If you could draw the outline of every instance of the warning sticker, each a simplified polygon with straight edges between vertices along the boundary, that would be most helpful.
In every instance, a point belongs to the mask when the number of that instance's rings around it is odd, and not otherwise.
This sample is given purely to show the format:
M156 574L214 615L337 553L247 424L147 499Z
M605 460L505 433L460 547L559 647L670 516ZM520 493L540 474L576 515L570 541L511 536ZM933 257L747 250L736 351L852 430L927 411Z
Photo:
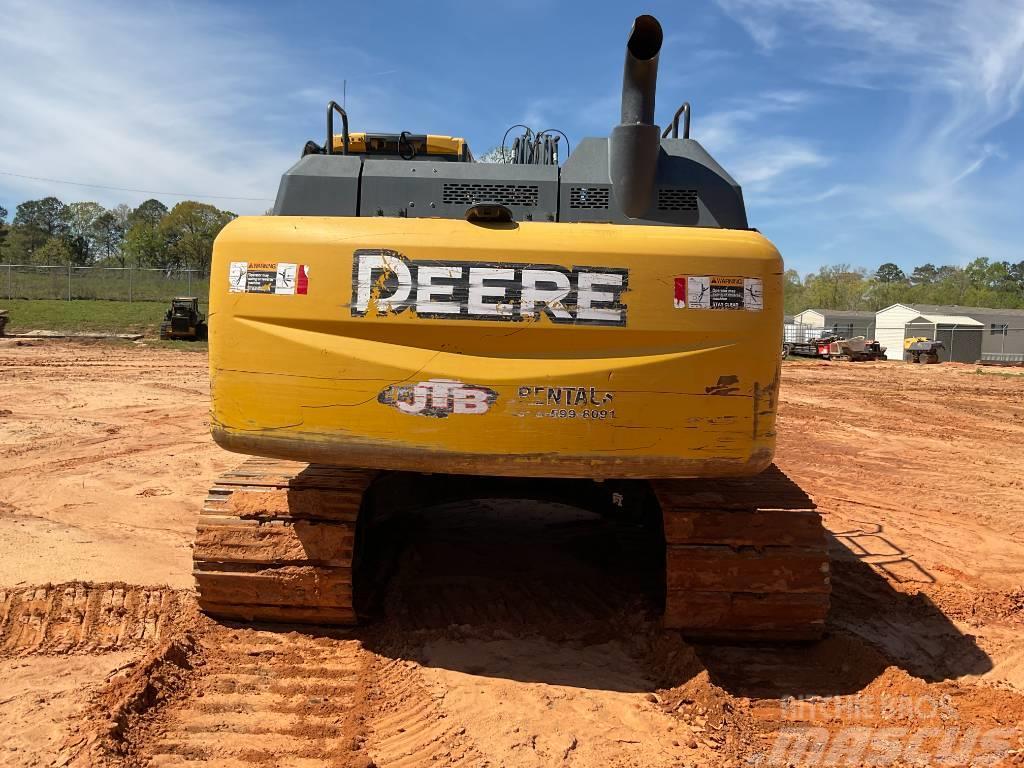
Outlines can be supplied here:
M763 307L762 279L758 278L719 276L687 276L675 278L674 295L674 307L682 309L708 309L761 311Z
M304 295L308 293L308 265L292 263L258 262L231 262L229 269L229 293L245 293L291 295L299 294Z

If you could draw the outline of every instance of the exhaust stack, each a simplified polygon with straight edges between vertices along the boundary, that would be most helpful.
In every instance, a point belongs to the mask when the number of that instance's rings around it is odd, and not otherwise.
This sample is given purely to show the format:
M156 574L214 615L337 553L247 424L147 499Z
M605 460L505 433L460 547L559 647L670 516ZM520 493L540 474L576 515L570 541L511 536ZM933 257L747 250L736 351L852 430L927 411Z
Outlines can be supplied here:
M642 15L635 19L627 44L623 80L620 124L612 129L609 141L609 171L616 198L624 214L630 218L640 218L650 207L655 186L660 143L660 130L654 123L655 99L658 59L663 40L662 28L657 19L649 15Z

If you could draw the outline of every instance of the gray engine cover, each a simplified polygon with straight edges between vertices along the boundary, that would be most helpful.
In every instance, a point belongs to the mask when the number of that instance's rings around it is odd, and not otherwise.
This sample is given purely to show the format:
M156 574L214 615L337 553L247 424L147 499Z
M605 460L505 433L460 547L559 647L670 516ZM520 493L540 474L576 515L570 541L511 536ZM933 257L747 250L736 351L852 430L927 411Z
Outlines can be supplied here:
M486 201L503 204L511 210L515 220L555 221L557 217L558 195L558 170L556 166L472 163L433 162L429 160L406 161L402 160L367 158L363 164L360 210L362 216L465 218L467 209L473 204Z
M358 216L359 180L362 158L354 155L328 155L310 154L302 158L282 176L274 208L274 215L340 216Z
M610 182L608 138L586 138L574 149L561 172L559 220L565 222L607 222L625 224L669 225L743 229L748 228L741 188L735 181L704 149L696 140L662 138L658 158L654 193L648 210L636 218L627 217L617 202L614 185Z

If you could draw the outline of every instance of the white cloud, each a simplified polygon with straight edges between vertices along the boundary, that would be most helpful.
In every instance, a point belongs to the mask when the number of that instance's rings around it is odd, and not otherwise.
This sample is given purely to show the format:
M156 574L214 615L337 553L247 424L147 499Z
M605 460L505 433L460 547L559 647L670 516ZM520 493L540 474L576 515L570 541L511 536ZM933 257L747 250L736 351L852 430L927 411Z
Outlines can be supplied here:
M125 188L184 193L197 199L216 195L257 200L207 199L220 207L247 213L263 212L274 198L280 173L297 159L301 141L284 148L266 130L276 115L264 113L267 88L289 69L287 58L241 18L202 6L172 5L12 2L3 5L0 43L6 73L0 99L0 171ZM95 199L108 205L145 200L148 194L56 185L3 176L0 185L21 198L56 193L67 200Z
M1011 190L1010 181L1021 176L1021 158L1008 157L991 134L1019 115L1024 95L1024 0L928 0L900 4L876 0L717 0L718 4L744 28L767 55L800 47L813 64L811 76L835 85L851 85L907 92L903 129L896 134L882 135L870 149L872 159L885 168L874 178L856 180L852 186L860 189L859 204L867 208L885 207L889 216L901 217L945 240L951 247L950 257L964 261L980 255L1015 260L1021 259L1019 211L1014 212L1018 225L1005 229L1018 195L994 195L994 189Z
M827 165L829 160L814 149L799 141L780 139L771 139L760 143L750 151L737 158L732 173L749 189L759 189L796 170Z
M803 181L797 176L797 172L827 165L830 160L813 142L803 137L771 133L762 128L765 117L797 111L814 100L814 96L805 90L770 90L746 101L737 101L731 108L709 114L700 120L698 139L749 193L771 190L778 194L778 184L803 185Z

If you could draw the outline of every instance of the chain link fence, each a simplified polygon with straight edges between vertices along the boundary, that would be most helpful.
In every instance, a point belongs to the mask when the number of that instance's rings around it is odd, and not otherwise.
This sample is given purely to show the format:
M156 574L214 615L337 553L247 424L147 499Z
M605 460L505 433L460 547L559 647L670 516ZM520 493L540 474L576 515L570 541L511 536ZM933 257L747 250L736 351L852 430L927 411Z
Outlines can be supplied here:
M67 300L86 299L137 302L165 302L176 296L197 296L205 301L209 288L208 276L197 270L181 269L159 269L128 267L87 267L2 264L0 268L0 295L8 299L36 299Z

